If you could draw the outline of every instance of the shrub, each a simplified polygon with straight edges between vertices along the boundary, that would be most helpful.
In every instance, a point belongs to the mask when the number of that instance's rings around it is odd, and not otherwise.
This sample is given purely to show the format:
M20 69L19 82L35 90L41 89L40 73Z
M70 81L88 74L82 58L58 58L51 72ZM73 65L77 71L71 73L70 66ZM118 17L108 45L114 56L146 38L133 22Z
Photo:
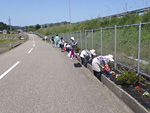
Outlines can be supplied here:
M122 75L118 76L117 81L121 82L123 84L135 85L137 82L143 81L142 77L140 75L136 75L136 73L132 70L127 70L129 71L125 71L121 72L121 74Z

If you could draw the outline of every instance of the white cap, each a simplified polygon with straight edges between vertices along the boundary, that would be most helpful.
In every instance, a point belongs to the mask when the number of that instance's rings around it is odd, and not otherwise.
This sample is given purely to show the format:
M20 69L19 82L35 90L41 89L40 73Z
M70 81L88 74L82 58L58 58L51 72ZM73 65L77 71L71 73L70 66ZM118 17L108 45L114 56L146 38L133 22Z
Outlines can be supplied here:
M114 61L113 57L114 56L110 54L105 56L108 60L108 61L112 61L113 62Z
M74 41L74 37L70 37L72 38L70 39Z
M96 54L94 49L90 50L90 52L93 53L91 54L95 56Z

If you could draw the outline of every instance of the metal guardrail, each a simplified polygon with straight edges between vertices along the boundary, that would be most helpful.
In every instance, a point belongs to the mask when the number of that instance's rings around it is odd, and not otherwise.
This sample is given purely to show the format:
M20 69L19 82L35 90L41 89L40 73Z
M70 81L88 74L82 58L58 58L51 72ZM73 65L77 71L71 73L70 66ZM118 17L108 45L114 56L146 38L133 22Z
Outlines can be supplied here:
M37 32L34 32L34 33L42 38L44 38L45 35L43 35Z

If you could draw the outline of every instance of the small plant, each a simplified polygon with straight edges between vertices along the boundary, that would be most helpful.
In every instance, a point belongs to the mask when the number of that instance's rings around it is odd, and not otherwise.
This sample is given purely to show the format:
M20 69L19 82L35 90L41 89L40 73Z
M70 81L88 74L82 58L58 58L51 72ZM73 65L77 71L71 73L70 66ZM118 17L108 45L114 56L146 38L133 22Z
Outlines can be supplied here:
M143 97L145 97L149 98L150 97L150 93L146 91L146 92L143 93Z
M143 92L145 90L143 89L138 86L136 86L135 89L135 91L139 92Z
M132 85L130 84L135 85L137 82L142 81L140 75L136 75L136 74L133 70L130 70L126 71L122 71L120 76L117 77L117 81L121 82L123 84L129 84Z

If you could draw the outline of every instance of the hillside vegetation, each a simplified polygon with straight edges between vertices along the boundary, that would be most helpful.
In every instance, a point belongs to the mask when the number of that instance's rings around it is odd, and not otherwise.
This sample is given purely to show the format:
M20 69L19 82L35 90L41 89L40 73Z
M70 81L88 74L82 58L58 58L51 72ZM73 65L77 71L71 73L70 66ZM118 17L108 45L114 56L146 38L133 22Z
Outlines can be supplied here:
M84 49L84 48L91 49L93 44L93 49L95 49L97 54L101 54L101 34L100 30L94 30L93 33L93 42L92 39L92 32L90 31L86 31L86 34L84 30L99 29L102 27L104 28L109 27L114 27L115 25L120 26L124 25L137 24L140 22L144 23L146 22L150 22L150 11L146 13L141 15L135 14L130 14L126 15L121 18L117 18L105 19L103 20L99 18L97 19L92 20L88 20L82 23L74 24L71 25L71 27L68 25L61 25L57 27L53 27L45 29L39 29L38 32L44 35L59 34L59 36L63 37L63 34L60 33L67 33L65 34L64 35L64 39L70 41L70 37L73 36L76 38L74 39L78 41L78 47ZM117 28L117 45L116 43L117 50L117 54L116 52L117 58L117 62L121 63L134 69L137 69L137 65L138 65L137 61L131 59L131 58L136 59L138 58L138 54L139 34L139 26L133 26L131 27ZM140 55L140 59L146 61L146 64L141 62L140 65L140 71L146 73L150 75L150 47L149 45L150 41L150 25L142 25L141 32L141 42ZM111 54L114 55L115 53L115 29L103 29L102 32L102 51L103 55ZM82 39L81 41L80 37L81 35ZM82 32L77 32L77 31L81 31ZM70 33L73 32L75 33ZM86 36L86 41L85 39Z
M122 17L123 18L119 18L115 17L117 18L104 19L102 20L101 18L90 20L88 20L82 23L73 24L72 23L71 28L69 24L65 25L61 25L53 27L47 28L42 28L37 31L38 32L44 35L57 34L62 33L73 32L85 30L98 29L102 27L112 27L116 25L119 26L132 24L136 24L140 22L140 21L143 22L150 22L150 12L148 12L146 13L141 15L137 14L128 14Z

